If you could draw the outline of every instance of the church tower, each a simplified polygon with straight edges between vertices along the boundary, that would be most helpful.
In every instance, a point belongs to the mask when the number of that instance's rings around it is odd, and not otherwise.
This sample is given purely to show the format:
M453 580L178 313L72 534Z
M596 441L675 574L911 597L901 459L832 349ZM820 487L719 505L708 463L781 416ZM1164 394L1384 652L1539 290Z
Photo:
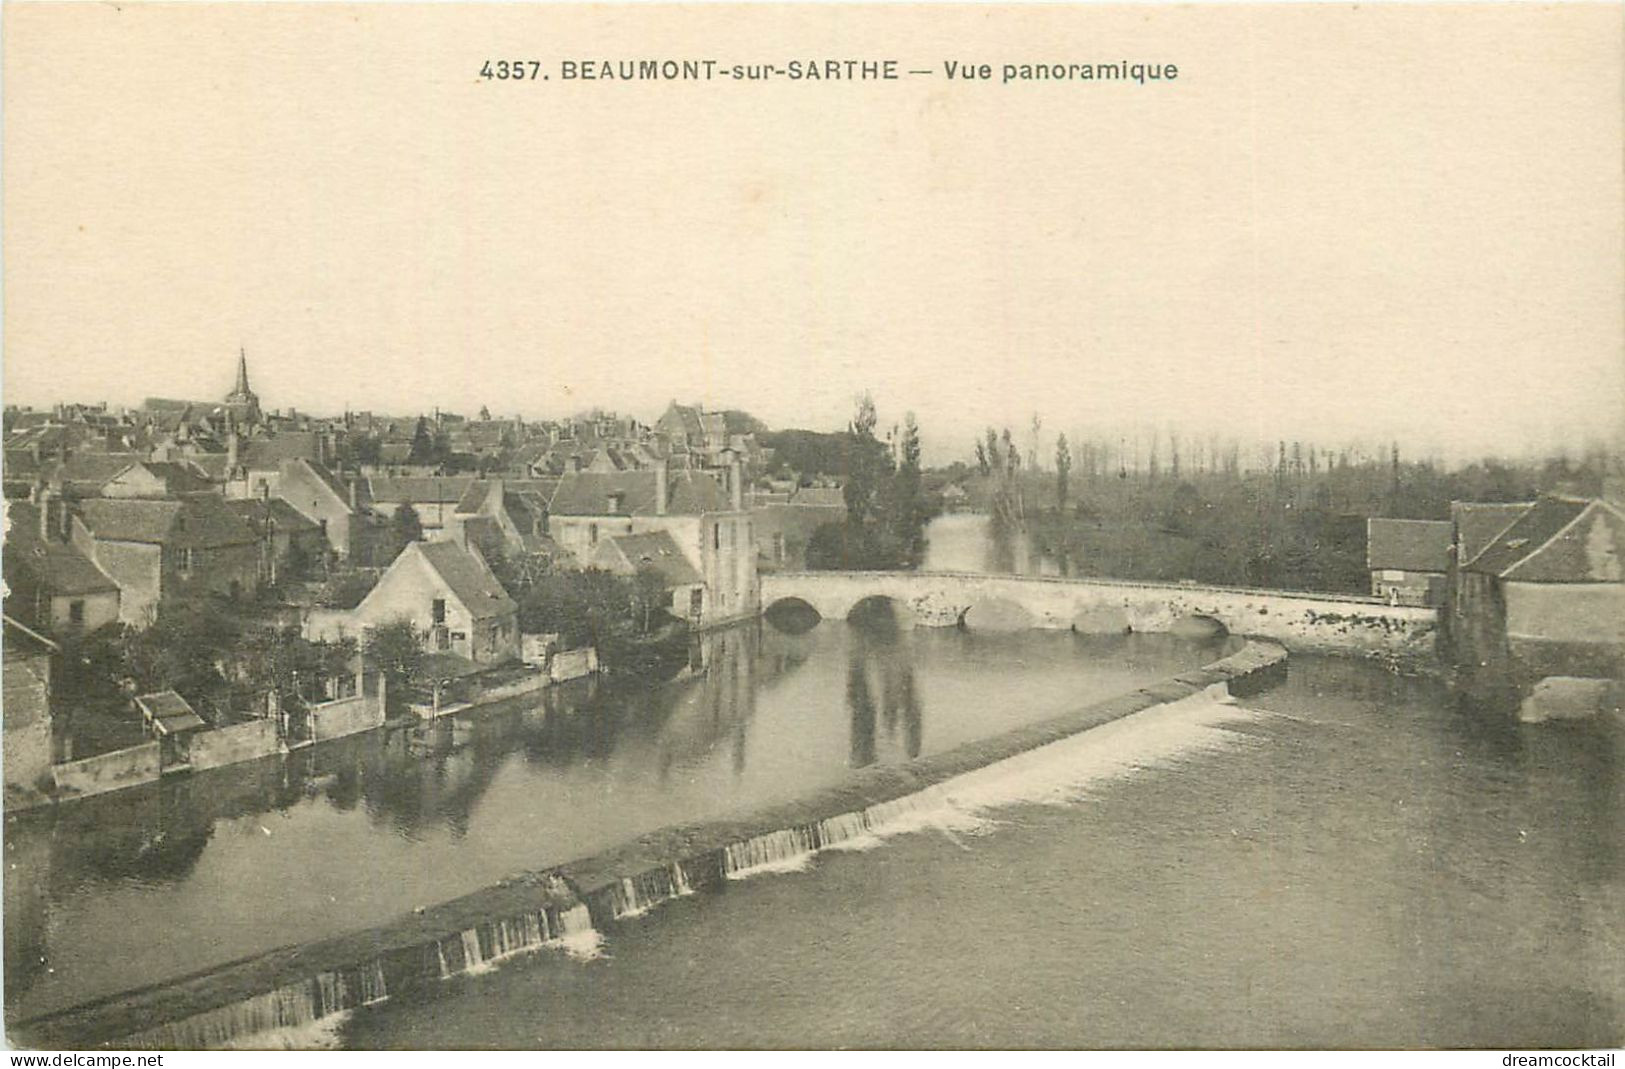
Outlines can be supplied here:
M225 398L226 404L232 408L237 422L252 425L260 422L260 412L258 396L250 388L246 363L246 351L240 347L235 386L231 393Z

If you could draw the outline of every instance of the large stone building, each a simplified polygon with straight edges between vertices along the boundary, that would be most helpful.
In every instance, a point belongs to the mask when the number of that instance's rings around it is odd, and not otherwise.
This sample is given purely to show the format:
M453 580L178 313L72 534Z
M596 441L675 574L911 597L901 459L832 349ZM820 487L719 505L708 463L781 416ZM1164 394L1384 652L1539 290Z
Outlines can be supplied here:
M575 473L564 476L553 496L547 525L554 542L584 567L597 560L603 541L616 536L666 531L702 580L698 596L673 610L698 626L707 626L757 613L759 606L756 548L751 515L743 506L743 476L738 464L718 472L670 471L663 462L650 469L609 474Z
M1463 552L1451 608L1451 630L1458 662L1470 666L1506 666L1520 686L1543 676L1620 676L1625 664L1625 508L1605 499L1548 495L1531 504L1472 555Z
M72 521L71 543L120 587L119 618L126 623L142 627L154 621L162 604L205 596L251 599L257 594L260 575L259 539L251 529L229 509L223 497L199 495L178 499L93 499L82 502Z

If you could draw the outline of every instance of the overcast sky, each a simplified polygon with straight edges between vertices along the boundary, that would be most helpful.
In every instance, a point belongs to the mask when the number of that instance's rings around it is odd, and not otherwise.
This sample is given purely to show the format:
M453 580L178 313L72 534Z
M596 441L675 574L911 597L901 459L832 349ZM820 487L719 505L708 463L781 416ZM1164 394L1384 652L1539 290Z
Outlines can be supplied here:
M939 459L992 421L1104 434L1150 425L1263 438L1400 438L1453 453L1500 452L1612 432L1625 416L1625 236L1621 220L1621 35L1617 5L1376 7L643 9L278 6L5 8L5 401L223 396L242 344L264 404L317 411L477 409L544 417L599 404L652 419L671 398L746 408L774 425L839 426L866 387L888 421L915 410ZM567 83L558 79L560 58L706 58L748 62L880 57L939 73L886 84ZM1177 63L1178 81L1156 85L947 83L941 63L1118 60ZM540 58L552 81L501 85L476 77L483 59Z

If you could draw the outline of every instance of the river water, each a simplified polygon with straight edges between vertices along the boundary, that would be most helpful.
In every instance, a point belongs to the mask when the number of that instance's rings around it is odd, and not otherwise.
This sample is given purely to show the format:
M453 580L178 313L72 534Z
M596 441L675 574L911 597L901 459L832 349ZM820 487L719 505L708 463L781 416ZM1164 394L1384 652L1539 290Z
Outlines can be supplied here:
M921 821L919 829L814 858L804 871L754 877L675 901L610 929L596 961L545 952L444 982L431 1008L399 1000L360 1010L342 1026L301 1034L298 1041L359 1047L1302 1046L1603 1046L1625 1041L1625 747L1615 724L1518 726L1456 702L1438 685L1351 661L1294 657L1286 686L1240 703L1201 698L1144 712L1078 737L1049 777L1006 783L995 805ZM876 631L830 620L796 636L764 624L714 635L697 645L691 669L670 682L558 688L526 707L366 737L6 823L5 926L8 1017L28 1016L279 945L342 932L486 885L512 872L584 856L660 825L741 811L836 782L862 764L901 761L1060 712L1211 659L1221 651L1159 636L988 635L939 630ZM997 569L978 516L953 516L933 526L930 567L956 571Z
M669 824L744 812L839 782L856 767L909 760L1102 699L1214 658L1220 649L1159 636L1081 637L1065 634L981 635L958 631L865 629L835 621L797 635L761 623L709 635L695 644L691 666L671 681L565 685L504 710L448 718L417 729L380 731L267 760L121 792L6 821L5 925L7 1014L23 1018L284 945L339 934L489 885L513 873L582 858Z
M1598 1047L1625 1040L1625 781L1619 732L1600 725L1512 729L1453 708L1438 688L1356 663L1299 658L1285 687L1218 711L1199 702L1146 711L1080 737L1072 790L1035 789L1035 802L998 806L971 828L959 821L888 839L868 851L820 854L806 871L731 882L719 893L684 898L610 931L599 961L538 954L483 976L450 980L430 1012L406 1003L361 1010L334 1039L352 1047Z

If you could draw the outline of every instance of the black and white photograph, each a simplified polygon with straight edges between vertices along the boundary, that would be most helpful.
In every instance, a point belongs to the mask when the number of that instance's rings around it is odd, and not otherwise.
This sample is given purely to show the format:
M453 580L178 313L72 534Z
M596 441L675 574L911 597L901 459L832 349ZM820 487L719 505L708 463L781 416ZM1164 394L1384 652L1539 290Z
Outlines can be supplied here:
M3 978L5 1042L16 1052L132 1052L124 1067L166 1066L154 1052L311 1051L1476 1051L1483 1065L1612 1065L1625 1037L1625 11L1619 3L22 3L3 18Z

